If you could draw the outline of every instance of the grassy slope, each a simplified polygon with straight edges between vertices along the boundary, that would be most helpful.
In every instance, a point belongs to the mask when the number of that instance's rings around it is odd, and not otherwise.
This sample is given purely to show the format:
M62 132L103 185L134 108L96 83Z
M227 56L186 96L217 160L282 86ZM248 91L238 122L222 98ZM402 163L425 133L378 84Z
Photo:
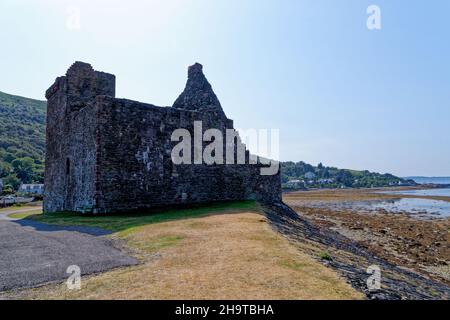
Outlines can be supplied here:
M0 91L0 147L5 149L12 147L25 152L31 157L35 156L42 160L44 159L45 139L45 124L46 102L7 94Z
M45 128L46 102L7 94L0 91L0 177L5 178L15 173L7 171L12 169L11 164L13 160L20 158L29 157L34 160L33 176L32 181L37 182L42 182L44 166L45 140Z
M359 299L364 297L341 279L332 271L291 245L287 240L272 230L254 202L240 202L223 205L185 210L175 210L164 213L145 216L114 217L87 217L64 214L57 218L53 216L32 216L33 219L66 225L70 224L100 226L116 231L111 237L121 239L126 245L141 261L141 265L114 270L93 276L82 277L82 290L69 291L64 284L52 284L42 287L17 293L19 298L56 299Z

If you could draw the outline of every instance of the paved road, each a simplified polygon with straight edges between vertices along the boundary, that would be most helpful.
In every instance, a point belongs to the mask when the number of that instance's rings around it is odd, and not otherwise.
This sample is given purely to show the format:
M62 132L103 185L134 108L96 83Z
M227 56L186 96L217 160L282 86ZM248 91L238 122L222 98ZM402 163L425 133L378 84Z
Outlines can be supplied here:
M0 220L0 292L11 289L30 287L49 282L66 280L69 276L66 272L68 267L72 265L79 266L83 275L99 272L121 266L133 265L137 263L137 260L127 255L114 247L112 241L104 237L108 232L97 228L75 227L63 227L53 226L29 220L7 220L3 211Z

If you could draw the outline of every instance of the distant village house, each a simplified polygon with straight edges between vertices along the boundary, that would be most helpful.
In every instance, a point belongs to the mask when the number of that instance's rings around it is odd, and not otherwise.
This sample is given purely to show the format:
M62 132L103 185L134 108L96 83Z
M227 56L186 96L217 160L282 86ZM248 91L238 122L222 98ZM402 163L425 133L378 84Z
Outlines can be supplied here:
M32 194L43 195L44 191L44 184L22 184L19 189L19 192L24 193Z
M289 188L296 189L300 188L304 188L305 186L305 184L303 180L290 180L286 183L286 187Z
M316 174L312 172L307 172L304 176L306 179L311 180L315 179L316 178Z

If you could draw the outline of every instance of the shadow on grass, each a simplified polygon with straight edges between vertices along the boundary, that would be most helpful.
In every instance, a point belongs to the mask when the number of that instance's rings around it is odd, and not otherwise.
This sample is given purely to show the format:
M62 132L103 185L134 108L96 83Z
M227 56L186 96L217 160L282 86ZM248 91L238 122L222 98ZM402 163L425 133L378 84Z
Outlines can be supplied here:
M113 233L113 231L98 227L93 226L81 225L63 225L49 224L31 219L30 217L34 217L39 215L31 215L27 218L23 218L25 219L10 221L13 223L19 224L23 227L30 227L36 231L51 232L66 231L77 232L91 235L96 236L102 236L107 235Z
M184 219L202 217L213 214L218 214L247 211L259 211L259 205L254 201L240 201L236 202L225 202L213 203L186 208L181 208L161 209L149 211L142 211L142 213L122 213L103 215L82 214L70 212L51 213L30 215L23 220L16 221L16 222L28 220L59 226L67 226L90 227L99 228L113 232L119 232L144 225Z

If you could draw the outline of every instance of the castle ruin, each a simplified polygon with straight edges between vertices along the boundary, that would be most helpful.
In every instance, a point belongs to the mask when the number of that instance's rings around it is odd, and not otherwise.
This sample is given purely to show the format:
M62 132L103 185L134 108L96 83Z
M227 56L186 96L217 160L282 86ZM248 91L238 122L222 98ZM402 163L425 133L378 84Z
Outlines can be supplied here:
M65 76L59 77L45 94L48 101L47 114L44 212L68 211L102 213L110 213L166 206L218 201L229 201L253 199L261 201L277 201L281 199L280 174L261 175L260 169L268 164L250 164L205 164L176 164L172 161L171 152L176 143L170 139L174 130L182 128L194 133L194 122L201 121L203 131L213 127L223 132L233 128L233 121L227 118L211 86L205 77L200 63L189 67L186 88L171 107L160 107L135 101L115 98L115 75L96 71L88 63L76 62L68 70ZM244 155L248 161L250 156L247 150ZM236 143L243 144L237 136Z

